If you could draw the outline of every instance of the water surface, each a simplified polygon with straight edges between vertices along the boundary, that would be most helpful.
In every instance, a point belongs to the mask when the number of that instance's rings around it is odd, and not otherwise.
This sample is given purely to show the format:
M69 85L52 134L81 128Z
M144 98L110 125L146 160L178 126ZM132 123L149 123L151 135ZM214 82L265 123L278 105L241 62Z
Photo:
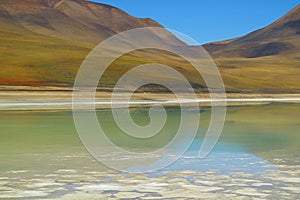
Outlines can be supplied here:
M163 199L167 198L198 199L250 199L254 198L269 199L299 199L300 187L300 159L299 155L300 127L300 104L283 104L275 103L270 105L242 106L229 107L225 125L221 138L213 152L206 159L199 159L197 155L200 146L210 118L210 110L205 108L201 109L201 121L199 125L199 132L196 139L184 156L172 165L157 172L144 174L138 173L122 173L109 169L97 161L86 151L79 138L75 128L71 111L0 111L0 198L7 199L11 198L38 199L44 198L59 199L76 199L80 198L95 199L109 198L114 199ZM177 107L168 108L168 120L165 127L158 137L160 142L153 143L143 140L133 140L124 134L116 127L109 110L99 110L97 113L101 123L108 132L108 137L116 144L129 150L141 150L149 151L162 146L174 136L180 119L180 113ZM140 126L149 124L149 117L145 108L137 108L130 111L134 119Z

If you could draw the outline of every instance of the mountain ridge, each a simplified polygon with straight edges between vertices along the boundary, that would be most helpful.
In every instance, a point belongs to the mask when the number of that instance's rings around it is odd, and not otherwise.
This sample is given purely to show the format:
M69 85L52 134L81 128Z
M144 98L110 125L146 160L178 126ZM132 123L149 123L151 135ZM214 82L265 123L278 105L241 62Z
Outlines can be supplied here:
M158 23L148 18L136 18L113 6L80 0L0 0L0 85L61 86L72 87L78 70L82 62L91 50L102 41L116 33L135 28L146 27L164 27ZM299 79L300 75L300 43L299 32L300 6L297 7L271 25L241 37L229 40L207 44L203 46L209 51L220 71L227 91L232 92L281 93L292 92L299 93L300 89ZM124 59L116 63L111 69L111 73L105 80L106 87L110 87L114 81L131 67L143 64L156 62L174 67L191 81L192 85L206 92L205 85L191 66L184 63L170 54L150 51L146 51L124 56ZM177 38L170 33L167 37L152 42L159 42L163 41L170 45ZM196 46L192 46L195 51L200 49ZM156 75L164 79L161 73Z
M83 0L2 0L0 4L0 64L1 68L0 75L0 84L5 85L27 85L40 86L38 85L72 86L78 69L85 58L92 49L101 42L117 33L136 28L149 27L158 27L163 28L160 24L149 18L136 18L117 8L105 4L93 3ZM110 85L113 79L131 65L143 63L147 60L159 59L164 60L166 56L172 56L167 54L159 55L152 52L148 53L144 52L129 55L114 68L113 75L107 80L106 85ZM176 41L179 45L179 40L173 35L167 31L163 38L158 38L154 31L149 43L170 44ZM150 59L146 59L147 55Z
M286 51L291 50L291 51L296 49L300 50L300 46L296 46L291 42L287 41L295 38L300 41L300 4L293 9L285 15L280 18L271 24L265 27L258 30L252 32L241 37L223 41L210 43L203 45L212 55L214 57L218 57L222 56L229 57L244 57L246 58L267 56L276 55L283 53Z
M149 18L136 18L121 10L115 7L105 4L96 3L83 0L2 0L0 3L0 17L5 19L32 32L62 39L92 44L97 44L110 36L133 28L148 27L162 27L160 24Z
M224 41L205 44L203 46L210 54L214 59L223 77L227 89L239 90L244 92L277 93L293 92L298 93L300 89L299 79L300 75L300 5L297 5L296 7L274 22L265 27L240 37Z

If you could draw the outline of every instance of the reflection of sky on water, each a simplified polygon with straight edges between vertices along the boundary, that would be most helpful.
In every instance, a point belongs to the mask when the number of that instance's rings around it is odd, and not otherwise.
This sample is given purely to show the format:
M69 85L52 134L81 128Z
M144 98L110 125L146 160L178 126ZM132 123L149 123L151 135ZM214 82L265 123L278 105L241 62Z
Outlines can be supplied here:
M179 159L171 165L165 168L153 173L149 173L149 176L158 176L169 173L174 172L186 171L211 172L215 172L219 174L228 174L236 172L241 172L250 174L254 174L266 171L273 170L277 170L277 168L267 161L248 152L243 148L237 145L221 142L219 142L211 153L205 158L201 159L198 157L199 149L201 144L199 140L194 143L186 153ZM162 158L157 162L164 162L170 159L171 155L167 155ZM144 170L148 168L142 167L134 167L128 171L138 171L142 169Z

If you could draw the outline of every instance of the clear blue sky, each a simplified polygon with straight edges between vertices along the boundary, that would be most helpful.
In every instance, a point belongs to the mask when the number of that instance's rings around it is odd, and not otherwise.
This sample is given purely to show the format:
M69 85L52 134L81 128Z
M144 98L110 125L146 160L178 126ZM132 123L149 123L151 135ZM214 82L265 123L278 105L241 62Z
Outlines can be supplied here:
M91 0L98 2L112 5L121 9L136 17L149 17L157 21L165 27L171 29L181 32L193 38L201 44L209 42L218 41L238 37L263 27L273 22L285 14L300 3L300 0Z

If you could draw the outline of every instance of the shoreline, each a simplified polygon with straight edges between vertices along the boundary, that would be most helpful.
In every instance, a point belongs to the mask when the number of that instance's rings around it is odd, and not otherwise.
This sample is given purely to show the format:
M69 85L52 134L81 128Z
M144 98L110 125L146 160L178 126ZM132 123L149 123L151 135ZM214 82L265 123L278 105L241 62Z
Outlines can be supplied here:
M59 87L40 87L18 86L0 86L0 111L7 110L72 110L72 102L73 88ZM134 93L131 98L132 102L130 103L132 107L135 107L156 104L162 104L166 106L175 106L181 104L188 106L191 104L199 103L200 106L209 106L212 104L210 94L207 93L197 94L197 100L191 101L191 98L187 95L182 94L185 98L178 102L174 94L168 93L153 93L145 92L143 93ZM226 93L226 101L228 106L257 105L268 104L273 102L290 103L300 103L300 94L273 94L245 93ZM112 93L105 87L102 91L96 91L95 103L90 103L83 101L78 103L78 105L89 106L93 105L97 108L111 108L110 98ZM221 98L216 98L214 102L224 105L224 100L221 95ZM116 104L121 107L127 102L120 98ZM124 91L124 95L129 94Z

